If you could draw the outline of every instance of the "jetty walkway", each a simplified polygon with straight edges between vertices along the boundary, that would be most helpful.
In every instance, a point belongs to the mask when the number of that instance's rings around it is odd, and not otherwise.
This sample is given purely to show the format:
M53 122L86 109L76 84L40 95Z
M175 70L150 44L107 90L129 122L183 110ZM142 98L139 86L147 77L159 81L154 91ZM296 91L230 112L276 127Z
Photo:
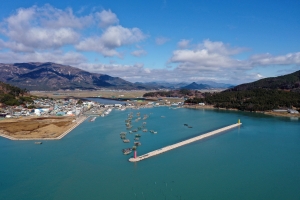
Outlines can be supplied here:
M157 155L171 150L182 146L199 140L212 136L217 134L228 130L239 126L243 123L238 123L218 129L192 138L172 145L167 146L162 148L148 153L134 158L130 158L129 161L132 162L137 162L151 157Z

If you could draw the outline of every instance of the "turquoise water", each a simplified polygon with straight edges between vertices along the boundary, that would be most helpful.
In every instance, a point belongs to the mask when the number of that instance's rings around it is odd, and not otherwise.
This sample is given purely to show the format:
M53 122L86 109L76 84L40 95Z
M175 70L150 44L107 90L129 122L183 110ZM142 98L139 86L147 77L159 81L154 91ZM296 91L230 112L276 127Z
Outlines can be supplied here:
M42 145L35 145L33 141L11 141L0 137L0 199L99 199L103 200L110 199L233 199L300 199L300 120L294 120L249 113L211 110L173 109L166 107L121 111L114 110L105 118L97 118L95 122L86 121L61 140L57 141L44 141ZM158 131L156 135L140 132L142 145L138 149L139 155L188 138L235 123L240 118L243 124L241 127L173 150L137 163L127 162L131 155L126 156L122 154L121 149L132 146L133 135L128 136L131 140L131 144L124 144L119 137L120 132L125 131L125 121L129 112L141 112L141 116L148 113L147 129ZM133 126L140 126L144 120L133 122ZM194 128L186 128L185 123Z

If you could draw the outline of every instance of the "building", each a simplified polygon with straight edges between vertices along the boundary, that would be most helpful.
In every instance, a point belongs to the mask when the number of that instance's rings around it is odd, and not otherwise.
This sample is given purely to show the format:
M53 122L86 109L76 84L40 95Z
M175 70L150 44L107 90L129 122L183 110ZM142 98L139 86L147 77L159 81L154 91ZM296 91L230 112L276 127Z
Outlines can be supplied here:
M293 114L298 114L299 112L297 110L289 109L288 108L287 112Z

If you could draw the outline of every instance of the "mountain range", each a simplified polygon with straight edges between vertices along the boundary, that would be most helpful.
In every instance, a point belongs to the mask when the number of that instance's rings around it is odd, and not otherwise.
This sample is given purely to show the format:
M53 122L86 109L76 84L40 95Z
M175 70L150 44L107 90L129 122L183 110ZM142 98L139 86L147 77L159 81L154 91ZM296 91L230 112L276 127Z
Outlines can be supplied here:
M104 74L91 73L74 67L47 62L48 63L26 63L4 64L0 64L0 81L14 85L29 90L48 90L71 89L84 89L82 90L93 89L109 88L120 89L147 89L147 87L134 84L117 77L112 77L108 75Z
M29 90L40 90L38 91L57 90L61 89L64 90L68 89L72 90L77 89L88 90L103 89L101 88L112 89L123 89L127 90L136 89L153 89L151 90L160 89L179 89L181 88L194 89L227 88L231 86L227 84L211 82L207 84L199 83L192 83L192 84L185 82L178 83L158 82L153 82L143 83L139 82L133 83L122 79L118 77L114 77L104 74L92 73L73 67L49 62L43 63L34 63L0 64L0 81Z

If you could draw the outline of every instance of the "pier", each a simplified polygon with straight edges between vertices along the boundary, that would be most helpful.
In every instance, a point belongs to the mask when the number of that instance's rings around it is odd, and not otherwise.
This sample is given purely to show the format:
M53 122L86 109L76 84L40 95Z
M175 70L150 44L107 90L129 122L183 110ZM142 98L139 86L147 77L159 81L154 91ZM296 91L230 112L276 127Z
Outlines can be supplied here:
M129 161L132 162L137 162L151 157L157 155L171 150L182 146L199 140L212 136L217 134L231 129L237 127L239 127L242 123L241 124L240 121L238 123L221 128L207 133L203 134L200 135L178 143L161 148L148 153L137 157L136 155L136 153L134 158L130 158Z

